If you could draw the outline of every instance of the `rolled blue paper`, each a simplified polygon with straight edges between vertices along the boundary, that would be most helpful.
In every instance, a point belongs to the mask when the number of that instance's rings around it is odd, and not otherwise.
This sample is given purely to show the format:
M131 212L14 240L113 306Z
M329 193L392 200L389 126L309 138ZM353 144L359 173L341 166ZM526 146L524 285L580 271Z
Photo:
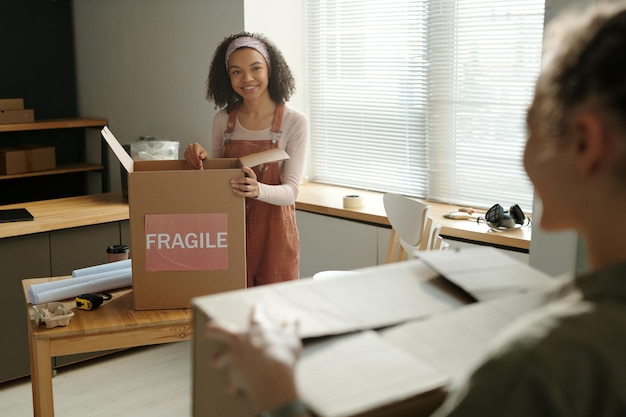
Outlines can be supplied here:
M54 281L31 285L28 289L28 296L29 300L33 305L72 298L82 294L103 292L124 287L132 286L132 271L130 267L122 269L81 276L76 278Z
M72 277L78 277L86 275L91 275L106 272L124 269L133 267L130 259L120 261L107 263L103 264L74 270L72 273Z

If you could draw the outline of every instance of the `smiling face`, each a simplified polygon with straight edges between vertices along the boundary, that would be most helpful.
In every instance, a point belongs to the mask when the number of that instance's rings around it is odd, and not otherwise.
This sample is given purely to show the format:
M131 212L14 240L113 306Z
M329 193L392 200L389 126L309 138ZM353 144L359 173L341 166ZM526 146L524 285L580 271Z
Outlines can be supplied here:
M234 51L229 57L228 68L229 75L232 87L236 93L242 97L244 101L252 101L264 96L269 96L268 88L269 74L267 63L261 54L253 48L244 47Z

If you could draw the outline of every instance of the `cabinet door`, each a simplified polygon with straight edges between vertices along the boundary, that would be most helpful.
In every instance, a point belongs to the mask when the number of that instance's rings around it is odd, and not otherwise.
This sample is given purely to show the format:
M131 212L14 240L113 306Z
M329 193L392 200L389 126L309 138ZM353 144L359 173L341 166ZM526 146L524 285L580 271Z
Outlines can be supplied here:
M50 276L50 254L48 233L41 233L32 235L0 239L0 263L2 272L0 276L0 317L4 317L3 324L0 363L0 382L25 376L30 374L30 369L27 324L27 314L24 294L21 280L28 278L45 277Z
M69 275L76 269L106 263L108 260L106 252L107 247L111 245L120 244L120 222L115 222L56 231L50 233L51 260L53 276ZM54 358L54 368L102 355L107 352L90 353L71 355Z
M121 242L119 243L126 245L130 248L131 247L130 234L130 227L129 220L122 220L124 221L120 221L120 226ZM130 257L132 257L132 253L131 252Z
M315 214L297 210L297 221L301 245L300 277L304 278L313 276L317 272L328 270L348 270L378 265L378 228L372 225L328 216Z
M51 263L52 275L57 276L70 275L74 269L106 263L108 259L106 253L107 246L120 244L120 233L119 222L106 223L56 231L50 233Z

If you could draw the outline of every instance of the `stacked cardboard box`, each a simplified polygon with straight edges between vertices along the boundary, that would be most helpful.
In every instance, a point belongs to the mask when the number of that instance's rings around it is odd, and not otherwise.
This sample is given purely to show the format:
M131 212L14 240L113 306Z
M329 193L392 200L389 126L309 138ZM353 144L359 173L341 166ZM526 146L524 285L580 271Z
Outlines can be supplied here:
M0 99L0 124L26 123L30 123L34 122L34 110L30 109L24 109L24 102L22 98L12 98L10 99Z
M33 144L26 144L7 147L0 148L0 174L5 175L21 174L23 173L47 170L56 168L56 160L55 147Z

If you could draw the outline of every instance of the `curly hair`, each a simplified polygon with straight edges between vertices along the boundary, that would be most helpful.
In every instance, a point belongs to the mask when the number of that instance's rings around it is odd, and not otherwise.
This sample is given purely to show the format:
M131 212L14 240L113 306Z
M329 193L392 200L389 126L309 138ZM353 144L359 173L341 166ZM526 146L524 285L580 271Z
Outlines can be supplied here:
M563 137L566 132L567 119L578 106L591 103L616 116L617 120L626 120L626 3L619 4L599 4L594 7L592 13L576 13L574 9L551 22L546 30L546 41L544 47L544 70L538 81L537 90L543 100L542 113L546 121L546 133L556 138Z
M251 37L265 43L271 62L271 71L269 75L268 86L268 91L271 99L276 103L285 103L292 95L295 91L295 82L290 69L279 49L270 41L262 35L257 33L242 32L225 37L218 45L214 53L210 67L209 74L207 81L207 91L206 98L215 102L215 108L221 108L225 107L229 113L236 104L242 100L241 96L236 93L232 87L229 74L225 62L225 58L228 47L233 40L242 37Z

